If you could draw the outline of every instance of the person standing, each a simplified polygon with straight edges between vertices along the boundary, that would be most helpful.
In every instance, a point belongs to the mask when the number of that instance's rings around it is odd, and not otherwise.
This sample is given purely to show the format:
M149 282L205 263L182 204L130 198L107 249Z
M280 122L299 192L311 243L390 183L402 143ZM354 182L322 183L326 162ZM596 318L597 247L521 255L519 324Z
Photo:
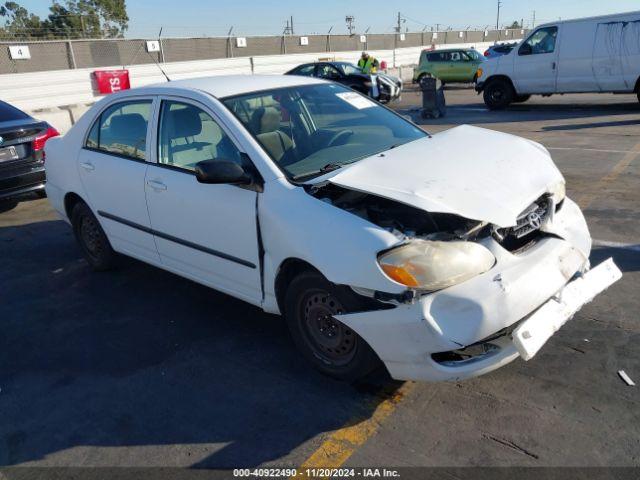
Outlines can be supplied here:
M360 59L357 64L358 68L362 71L362 73L368 74L372 74L376 73L378 68L379 68L379 64L378 60L374 57L370 55L365 51L363 51Z

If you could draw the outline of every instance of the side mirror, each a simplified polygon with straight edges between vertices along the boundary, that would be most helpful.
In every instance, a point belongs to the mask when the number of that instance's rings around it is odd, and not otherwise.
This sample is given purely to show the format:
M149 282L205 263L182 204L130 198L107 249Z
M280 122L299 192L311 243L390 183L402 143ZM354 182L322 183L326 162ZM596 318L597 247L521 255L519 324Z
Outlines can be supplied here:
M530 44L524 43L519 49L518 53L520 54L518 55L531 55L532 53L532 48Z
M195 166L196 179L201 183L210 184L220 184L247 185L252 183L252 178L241 166L234 162L223 159L212 159L198 162Z

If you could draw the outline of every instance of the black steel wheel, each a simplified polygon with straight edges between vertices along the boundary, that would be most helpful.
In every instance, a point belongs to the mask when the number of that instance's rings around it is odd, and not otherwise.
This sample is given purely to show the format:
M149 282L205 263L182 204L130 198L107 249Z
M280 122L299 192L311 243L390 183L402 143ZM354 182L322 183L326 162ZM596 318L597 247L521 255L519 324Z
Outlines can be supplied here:
M507 80L500 78L498 79L492 80L484 87L483 97L485 104L490 110L500 110L505 108L513 101L514 95L513 87L511 85Z
M79 202L73 207L71 218L74 234L88 263L94 270L101 271L110 269L115 266L116 258L116 253L112 248L105 233L97 219L89 207L84 202Z
M285 299L285 317L294 342L303 355L320 371L335 378L348 381L352 381L364 376L381 364L378 357L363 339L346 325L337 320L335 316L359 309L360 301L355 293L351 293L328 282L323 276L316 272L306 272L295 277L289 286Z

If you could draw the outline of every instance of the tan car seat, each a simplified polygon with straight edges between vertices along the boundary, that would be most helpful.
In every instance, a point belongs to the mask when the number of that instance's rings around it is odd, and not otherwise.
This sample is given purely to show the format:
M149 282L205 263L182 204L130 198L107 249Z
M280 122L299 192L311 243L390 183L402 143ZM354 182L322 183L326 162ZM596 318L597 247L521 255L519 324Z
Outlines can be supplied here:
M279 161L288 149L293 147L293 142L288 135L278 130L281 122L281 112L276 107L266 107L256 110L254 114L255 120L254 125L259 129L256 137L265 148L275 161Z

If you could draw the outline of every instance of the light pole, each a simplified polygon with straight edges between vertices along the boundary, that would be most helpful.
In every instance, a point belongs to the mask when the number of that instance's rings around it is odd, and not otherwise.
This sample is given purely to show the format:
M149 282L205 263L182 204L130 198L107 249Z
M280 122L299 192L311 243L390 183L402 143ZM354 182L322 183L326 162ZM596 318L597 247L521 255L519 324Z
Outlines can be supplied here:
M499 30L499 26L500 10L502 4L501 0L498 0L497 3L497 15L496 26L496 30Z

